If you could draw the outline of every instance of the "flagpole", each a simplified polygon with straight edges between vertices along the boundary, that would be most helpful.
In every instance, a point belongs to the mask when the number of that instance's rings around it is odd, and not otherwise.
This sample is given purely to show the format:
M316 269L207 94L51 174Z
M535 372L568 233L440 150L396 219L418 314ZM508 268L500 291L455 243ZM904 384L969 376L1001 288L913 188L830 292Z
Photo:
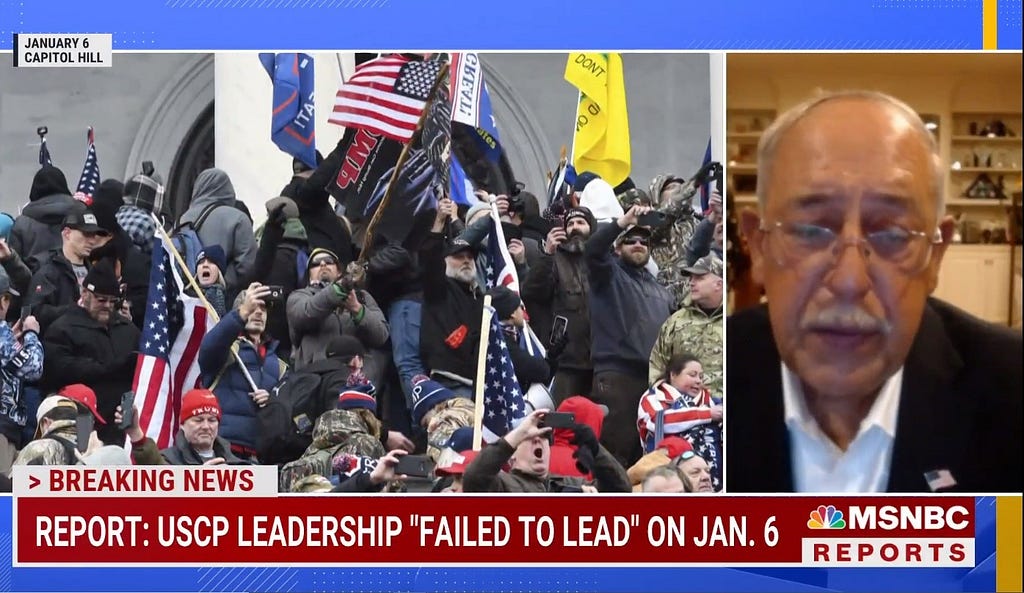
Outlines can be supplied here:
M571 149L568 156L568 162L574 165L577 124L579 119L579 110L583 95L582 91L578 91L577 103L572 127L572 140Z
M171 252L180 269L187 279L189 284L215 324L220 322L219 315L205 297L203 292L178 251L174 246L173 242L161 225L159 220L151 211L150 216L156 224L166 248ZM233 344L230 350L234 359L240 368L245 378L255 393L259 388L241 359L237 349Z
M449 63L445 62L442 66L432 86L413 135L403 147L395 166L385 193L368 225L364 236L363 245L358 259L358 263L365 263L369 250L372 245L373 232L382 217L393 194L399 174L409 155L411 147L417 140L422 133L423 125L430 112L431 107L436 97L437 92L449 69Z
M491 307L491 295L485 295L483 305L479 346L478 350L477 371L474 385L475 393L474 429L473 438L473 451L479 451L482 447L482 438L484 407L484 399L486 368L486 358L492 312Z

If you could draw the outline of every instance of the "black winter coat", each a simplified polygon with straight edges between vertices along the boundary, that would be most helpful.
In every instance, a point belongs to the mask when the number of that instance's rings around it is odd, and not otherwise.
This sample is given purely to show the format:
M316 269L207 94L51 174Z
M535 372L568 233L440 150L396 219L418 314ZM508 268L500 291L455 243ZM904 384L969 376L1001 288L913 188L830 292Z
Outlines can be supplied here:
M423 303L420 342L421 357L425 367L431 371L445 371L471 380L475 380L483 303L483 296L479 291L446 276L443 251L445 246L444 236L438 233L429 233L420 253L423 275Z
M46 330L43 341L45 352L44 371L41 383L44 392L54 392L66 385L80 383L90 386L96 393L98 410L107 424L97 424L98 435L105 444L124 445L124 432L116 428L113 415L123 393L132 389L140 332L132 323L115 313L107 327L93 320L82 307L76 305L71 307Z

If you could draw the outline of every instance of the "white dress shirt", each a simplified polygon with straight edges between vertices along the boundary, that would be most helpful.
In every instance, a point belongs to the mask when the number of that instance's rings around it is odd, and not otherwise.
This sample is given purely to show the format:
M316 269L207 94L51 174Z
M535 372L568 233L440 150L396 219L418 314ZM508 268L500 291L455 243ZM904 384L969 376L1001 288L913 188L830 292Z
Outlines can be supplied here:
M856 436L844 452L823 432L808 410L800 379L783 363L781 367L785 417L788 433L793 470L794 488L796 492L857 493L885 492L888 484L902 383L902 367L884 383L873 405L861 423Z

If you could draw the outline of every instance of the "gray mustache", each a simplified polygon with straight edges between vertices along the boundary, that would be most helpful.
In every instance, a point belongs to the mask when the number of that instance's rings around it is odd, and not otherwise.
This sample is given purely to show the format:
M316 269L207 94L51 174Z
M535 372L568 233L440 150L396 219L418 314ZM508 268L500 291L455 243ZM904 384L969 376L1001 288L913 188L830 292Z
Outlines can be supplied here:
M808 330L831 330L854 331L869 333L888 333L892 330L890 323L871 314L859 307L841 306L833 306L819 311L812 317L802 320L801 329Z

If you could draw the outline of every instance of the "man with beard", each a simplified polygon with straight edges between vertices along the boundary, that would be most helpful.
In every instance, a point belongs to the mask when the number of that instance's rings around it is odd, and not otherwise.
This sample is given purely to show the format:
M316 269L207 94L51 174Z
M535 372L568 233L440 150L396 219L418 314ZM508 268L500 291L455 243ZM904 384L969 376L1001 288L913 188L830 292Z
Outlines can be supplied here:
M557 370L552 384L551 395L556 406L569 396L590 394L593 378L593 364L591 358L591 334L589 304L589 286L587 270L583 255L584 245L596 226L596 222L588 207L575 207L566 212L563 225L552 228L544 243L543 256L539 258L536 266L532 267L522 286L522 296L525 301L539 304L549 309L550 317L560 316L566 319L565 332L568 339L565 349L557 359Z
M650 255L651 230L636 223L639 217L651 211L651 207L636 204L615 222L602 225L585 245L584 252L589 273L592 346L592 356L595 374L591 394L592 400L609 408L607 425L615 429L602 432L602 442L624 467L629 467L641 457L642 451L634 420L639 400L648 387L647 375L649 355L662 325L671 313L674 298L646 268Z
M662 327L650 356L650 365L648 378L652 384L663 376L667 364L673 355L685 352L693 353L702 361L705 375L704 383L717 398L723 396L722 369L724 333L723 313L724 295L723 271L724 263L713 255L707 255L682 271L690 277L690 294L684 299L682 308L672 314Z
M287 366L276 354L278 343L266 333L267 301L271 288L254 282L236 298L237 306L223 318L203 337L198 356L203 384L215 393L221 409L220 435L230 443L232 452L240 458L253 459L257 456L257 448L260 435L258 409L267 405L270 395L287 371ZM239 365L238 360L244 365L248 375L256 385L255 390ZM237 361L232 351L237 351Z
M115 311L121 288L113 268L108 261L102 261L92 268L84 279L80 304L73 305L44 332L45 357L42 390L52 392L68 384L82 383L95 390L98 410L106 423L97 426L97 434L105 444L124 445L124 432L118 428L113 416L122 394L132 389L140 332L137 327Z
M452 391L458 396L473 399L473 382L476 376L476 370L483 297L477 278L476 261L476 249L464 239L456 239L446 246L444 233L447 219L455 216L457 206L449 198L439 201L434 223L421 248L423 299L420 346L422 361L434 380Z

